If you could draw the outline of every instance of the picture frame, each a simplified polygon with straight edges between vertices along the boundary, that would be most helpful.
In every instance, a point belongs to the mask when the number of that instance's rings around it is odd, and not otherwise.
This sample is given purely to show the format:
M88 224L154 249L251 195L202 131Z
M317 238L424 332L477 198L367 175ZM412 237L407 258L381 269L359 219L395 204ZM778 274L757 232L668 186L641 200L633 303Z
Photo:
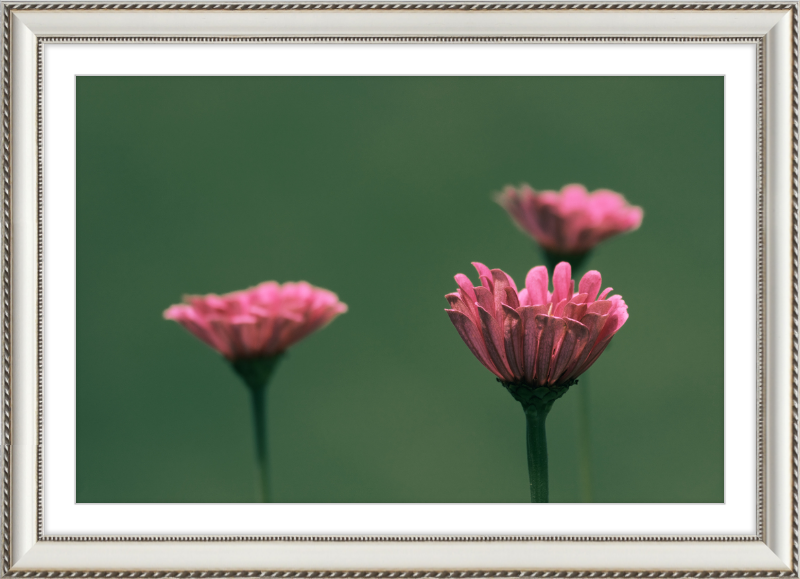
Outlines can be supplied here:
M798 354L798 71L798 3L628 3L576 4L452 2L404 3L62 3L3 2L3 143L2 304L3 392L2 575L15 577L274 576L550 576L593 577L798 576ZM754 485L756 532L751 534L688 535L678 534L603 534L583 535L348 533L254 535L233 533L170 534L50 535L44 530L43 465L45 322L44 223L48 218L43 203L43 47L48 43L185 43L195 45L214 42L347 43L614 43L634 46L663 43L748 43L757 47L756 149L757 295L756 313L757 479Z

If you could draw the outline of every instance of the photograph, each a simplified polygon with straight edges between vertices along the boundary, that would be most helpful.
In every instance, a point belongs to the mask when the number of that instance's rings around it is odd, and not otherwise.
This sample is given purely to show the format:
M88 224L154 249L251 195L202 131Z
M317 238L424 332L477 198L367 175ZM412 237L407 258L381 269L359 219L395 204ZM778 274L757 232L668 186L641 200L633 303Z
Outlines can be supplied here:
M3 105L0 213L1 437L0 578L49 577L139 579L442 577L691 579L702 576L799 578L800 565L800 276L800 54L800 2L605 4L484 1L356 2L345 0L141 3L2 0Z
M717 503L725 503L724 366L725 296L725 76L157 76L79 75L75 78L76 360L75 503Z

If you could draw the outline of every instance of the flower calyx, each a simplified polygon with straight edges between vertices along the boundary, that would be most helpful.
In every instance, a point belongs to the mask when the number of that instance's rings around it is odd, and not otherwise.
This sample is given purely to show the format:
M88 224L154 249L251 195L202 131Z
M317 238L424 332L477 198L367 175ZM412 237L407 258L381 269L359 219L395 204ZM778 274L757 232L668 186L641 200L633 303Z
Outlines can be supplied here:
M526 413L531 409L540 413L544 412L546 414L551 408L555 401L562 397L568 390L570 386L577 384L578 380L573 378L561 384L550 386L538 386L523 384L509 383L499 379L497 381L501 383L512 396L516 400L521 404Z
M272 373L283 356L283 352L273 356L256 358L248 358L231 361L232 367L249 388L257 389L265 387L269 381Z

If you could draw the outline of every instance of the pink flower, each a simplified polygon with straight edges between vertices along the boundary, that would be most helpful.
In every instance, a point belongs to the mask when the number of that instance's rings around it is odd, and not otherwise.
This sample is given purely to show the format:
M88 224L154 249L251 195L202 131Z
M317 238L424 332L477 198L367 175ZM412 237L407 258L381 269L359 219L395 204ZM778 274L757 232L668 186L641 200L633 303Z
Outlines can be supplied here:
M599 190L589 193L583 185L575 184L563 187L560 193L553 191L536 192L526 184L517 189L508 186L496 199L501 206L505 208L519 227L530 235L546 250L554 254L564 256L575 256L584 254L605 239L624 232L635 230L640 226L643 216L643 208L630 205L621 194L608 190Z
M323 327L340 314L347 311L347 306L338 300L337 294L324 289L315 287L303 281L280 284L270 280L252 288L222 295L186 296L183 304L173 305L164 312L164 318L176 321L185 327L188 331L232 361L275 356L313 332Z
M607 288L598 296L601 285L601 274L591 270L582 277L576 294L569 263L561 262L554 269L552 294L548 289L549 279L547 268L542 266L535 267L527 274L525 288L518 291L513 279L500 269L489 270L484 264L473 263L479 274L482 286L474 287L467 276L458 273L455 277L459 290L446 296L452 308L446 311L464 341L481 363L505 383L538 387L545 386L554 387L568 385L593 364L628 318L627 305L619 295L607 297L612 288Z

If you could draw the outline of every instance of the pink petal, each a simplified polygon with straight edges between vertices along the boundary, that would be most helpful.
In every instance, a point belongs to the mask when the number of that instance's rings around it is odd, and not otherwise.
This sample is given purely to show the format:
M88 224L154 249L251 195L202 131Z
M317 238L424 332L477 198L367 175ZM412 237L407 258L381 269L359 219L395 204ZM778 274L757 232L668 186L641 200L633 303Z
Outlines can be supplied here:
M571 297L571 288L570 284L571 280L571 265L567 262L561 262L555 266L553 277L553 286L554 288L552 301L557 303L564 299L569 300Z
M190 317L191 307L184 304L179 304L177 305L173 305L163 312L164 319L176 321L181 321Z
M627 306L620 296L613 296L615 309L608 315L607 319L600 332L589 356L578 368L578 372L584 372L598 359L616 333L628 319Z
M560 201L562 208L566 210L581 209L588 203L588 192L585 186L578 184L569 184L562 187L561 192L561 197Z
M535 374L537 357L536 359L539 340L543 327L543 323L536 321L546 317L536 312L534 308L542 306L536 306L534 307L525 307L519 308L518 312L522 320L524 337L523 344L523 368L524 380L527 384L532 382Z
M625 225L628 230L632 231L638 229L641 225L643 218L643 208L636 206L630 208L626 221Z
M507 287L505 290L505 299L504 303L515 309L521 306L516 290L511 287Z
M468 304L464 303L459 293L452 293L445 296L449 303L452 309L462 313L472 318L472 310Z
M524 208L524 191L518 194L517 190L509 186L501 194L496 197L496 201L505 209L520 228L532 235L535 235L531 229L532 221L532 214Z
M602 342L600 342L592 349L592 353L590 355L577 369L577 374L582 374L594 364L607 347L613 337L613 335Z
M476 303L476 298L474 290L472 291L472 295L471 299L463 289L459 288L458 293L461 300L469 310L470 316L477 325L479 318L477 310Z
M506 289L511 287L506 274L502 270L496 269L491 270L493 283L494 307L494 312L496 317L500 318L502 313L502 304L506 299Z
M491 270L483 264L478 262L472 262L472 264L478 272L480 278L484 278L490 281L492 278ZM487 289L491 290L492 288L485 285L483 286L488 288ZM485 280L481 279L482 283Z
M580 293L578 294L573 296L570 302L576 304L582 304L587 302L587 297L589 296L585 293Z
M569 318L573 320L580 321L588 309L588 305L584 303L577 304L573 302L569 302L571 303L566 304L563 315L564 317Z
M579 293L583 294L584 293L588 294L587 301L591 302L595 301L597 294L600 289L602 281L601 274L595 270L590 270L582 278L579 285Z
M530 305L535 305L547 303L548 299L548 295L549 275L545 266L537 266L530 270L526 277L526 287Z
M588 330L588 334L580 352L574 352L572 361L563 373L562 378L565 379L574 378L580 375L578 371L580 367L590 355L595 344L598 336L608 317L593 313L587 313L580 321Z
M520 305L525 306L530 305L530 302L527 289L525 288L524 288L518 292L518 300L520 304Z
M297 326L297 322L291 319L280 316L275 316L272 327L272 331L268 338L261 347L260 354L270 356L281 352L285 350L291 342L287 331L290 327Z
M505 355L505 346L503 342L504 334L504 330L495 318L486 310L480 306L478 309L482 324L482 333L489 357L497 369L502 375L504 380L508 382L514 382L513 375L508 367Z
M546 385L551 363L559 345L566 332L566 322L562 319L549 316L536 316L535 323L542 326L536 357L536 367L534 381L535 385Z
M565 370L573 363L583 350L589 335L589 329L584 325L571 319L566 319L567 330L558 352L551 363L550 375L548 380L549 384L560 384L566 381L564 377Z
M231 326L222 320L216 319L218 320L209 320L209 326L219 341L225 345L221 350L223 352L230 352L230 357L235 358L240 357L243 353L243 349L242 345L238 343Z
M610 313L613 308L613 303L609 300L599 300L589 304L588 313L594 313L598 314L603 315Z
M259 346L256 354L265 355L266 345L270 343L272 336L276 334L274 331L276 319L276 317L264 317L259 319L258 323L256 325L256 333Z
M488 369L498 377L503 378L502 374L497 371L494 365L491 361L485 344L482 337L481 333L468 316L454 310L446 310L449 316L451 321L456 328L462 339L476 358Z
M517 312L522 316L524 311L528 311L530 316L543 315L547 315L550 310L552 306L551 304L540 304L533 306L521 306L517 308Z
M477 300L476 301L478 305L486 310L493 316L495 315L495 301L492 292L483 286L475 287L475 292ZM477 317L480 317L479 313Z
M187 319L179 320L180 324L196 337L212 348L216 350L229 359L233 356L233 350L228 340L220 336L212 329L208 325L204 320Z
M235 336L236 343L241 345L241 350L242 354L247 355L247 353L257 351L260 345L257 339L257 327L256 322L254 319L252 322L236 323L231 326L232 332Z
M627 306L621 298L619 300L615 300L612 302L615 307L610 313L606 322L598 337L598 342L608 339L616 333L622 326L628 318ZM616 298L620 296L612 296Z
M473 287L473 285L467 276L459 273L455 275L455 280L460 290L474 303L476 299Z
M506 358L510 369L514 377L514 382L518 382L522 381L523 371L523 338L522 331L523 327L521 319L517 312L513 309L506 305L502 305L505 313L504 326L504 342Z

